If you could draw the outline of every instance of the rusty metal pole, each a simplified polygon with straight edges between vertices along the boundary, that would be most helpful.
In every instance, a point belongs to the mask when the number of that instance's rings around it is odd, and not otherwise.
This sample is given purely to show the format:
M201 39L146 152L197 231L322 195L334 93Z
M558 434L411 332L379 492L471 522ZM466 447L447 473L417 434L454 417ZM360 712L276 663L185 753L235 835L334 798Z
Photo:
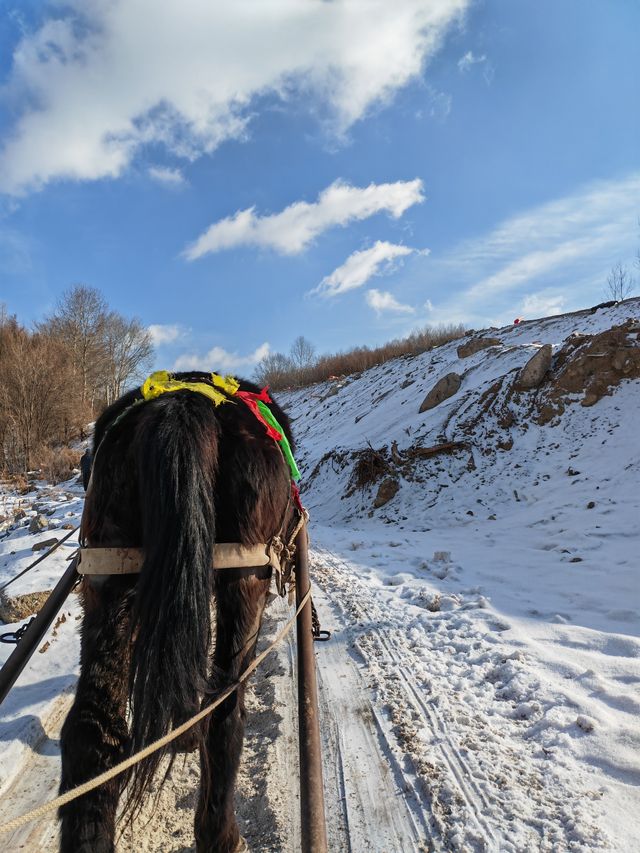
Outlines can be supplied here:
M76 556L69 565L38 613L13 651L0 670L0 703L3 701L36 649L53 620L63 605L78 579L77 567L78 557Z
M312 625L312 607L309 599L297 618L297 645L298 685L301 812L301 848L303 853L327 853L327 844L323 784L316 672ZM310 587L308 560L308 538L305 524L296 536L296 605L298 605Z

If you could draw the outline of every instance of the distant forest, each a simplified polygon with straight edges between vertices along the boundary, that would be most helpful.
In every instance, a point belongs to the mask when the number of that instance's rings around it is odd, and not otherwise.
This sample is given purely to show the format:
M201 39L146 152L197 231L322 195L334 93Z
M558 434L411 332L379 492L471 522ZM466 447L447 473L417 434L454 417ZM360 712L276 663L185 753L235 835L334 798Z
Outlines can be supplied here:
M68 450L69 443L85 437L84 431L104 407L120 396L130 383L150 366L154 352L150 334L140 320L128 318L109 308L102 294L95 288L79 285L65 292L53 312L31 330L24 327L0 305L0 444L1 451L0 468L4 474L23 474L38 468L47 479L57 480L69 475L81 454Z
M151 336L139 318L130 319L109 308L103 295L95 288L79 285L64 293L53 312L31 330L26 328L0 304L0 474L18 476L37 470L46 479L56 482L67 478L78 463L81 452L70 449L69 445L85 437L86 428L102 410L144 375L152 364L154 352ZM277 390L306 386L334 377L354 374L397 357L414 355L463 336L465 327L452 325L423 329L375 348L359 347L336 354L317 356L313 345L301 336L295 340L289 354L271 353L256 366L254 379Z

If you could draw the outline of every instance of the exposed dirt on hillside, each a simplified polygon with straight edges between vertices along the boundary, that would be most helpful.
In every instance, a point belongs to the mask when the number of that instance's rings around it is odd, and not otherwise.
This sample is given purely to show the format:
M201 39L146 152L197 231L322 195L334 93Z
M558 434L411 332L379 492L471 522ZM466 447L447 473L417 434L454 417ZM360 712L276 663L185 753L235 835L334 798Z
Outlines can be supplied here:
M4 595L0 596L0 620L7 624L18 622L38 612L50 594L52 590L44 590L10 597Z
M597 335L571 335L554 359L554 365L538 409L537 423L544 424L563 412L566 406L576 400L577 395L582 395L580 402L582 406L591 407L606 395L610 394L624 379L640 379L640 322L631 319L622 325L613 327Z

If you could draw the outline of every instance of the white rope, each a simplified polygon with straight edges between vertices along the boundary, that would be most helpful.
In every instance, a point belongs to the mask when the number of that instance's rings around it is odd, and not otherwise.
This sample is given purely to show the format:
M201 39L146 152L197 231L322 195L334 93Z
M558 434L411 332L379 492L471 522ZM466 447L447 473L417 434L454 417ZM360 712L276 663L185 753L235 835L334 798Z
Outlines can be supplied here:
M311 590L309 587L295 613L278 633L273 642L250 663L234 684L225 689L218 698L187 721L157 740L107 771L48 802L26 813L0 825L0 835L16 830L27 823L37 819L93 790L117 776L177 738L209 714L232 694L243 683L290 630L299 614L310 599Z

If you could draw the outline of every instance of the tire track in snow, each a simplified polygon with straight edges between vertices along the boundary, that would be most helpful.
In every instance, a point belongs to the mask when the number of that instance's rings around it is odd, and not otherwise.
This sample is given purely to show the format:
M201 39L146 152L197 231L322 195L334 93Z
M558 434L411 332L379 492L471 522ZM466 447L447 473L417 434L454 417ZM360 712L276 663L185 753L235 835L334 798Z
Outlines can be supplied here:
M369 690L363 676L362 667L358 665L348 647L348 631L340 629L334 631L329 643L318 646L316 656L318 667L320 716L330 849L354 853L394 853L398 851L422 851L434 848L426 841L432 834L429 818L412 779L398 761L392 748L393 736L370 701ZM324 612L329 608L329 602L316 592L313 597Z
M365 660L371 651L375 657L382 657L393 664L393 672L404 693L404 704L414 710L413 717L417 716L435 733L439 733L438 752L455 783L460 799L466 804L469 818L476 824L478 840L477 850L498 849L498 838L484 814L490 809L488 801L474 780L474 776L481 772L478 767L471 768L468 762L463 758L454 741L448 734L446 725L435 706L430 707L414 684L414 679L394 646L393 638L388 629L381 628L372 630L366 650L362 649ZM319 555L323 565L331 571L344 571L347 565L334 555L322 550ZM349 606L357 620L365 624L370 621L371 615L359 602L364 600L358 596L357 600L349 602ZM416 785L409 781L408 774L405 778L405 787L410 787L416 792ZM431 797L422 793L427 809L431 803ZM383 726L382 717L377 710L376 715L382 727L389 729L389 723ZM327 579L316 573L319 584ZM388 742L388 754L392 754L391 742ZM378 652L370 648L373 644L378 647ZM421 795L416 793L418 803Z
M440 737L438 747L440 757L449 769L457 784L458 789L468 807L471 819L475 822L480 833L487 838L487 848L498 849L498 837L485 816L492 807L476 782L475 777L481 772L477 765L473 767L462 755L454 739L449 734L445 721L435 705L427 703L417 688L407 667L394 647L392 637L388 631L381 631L377 638L388 659L394 662L409 701L415 707L434 733L439 732Z
M405 775L417 777L417 789L423 791L443 849L454 851L496 851L514 853L522 851L601 850L610 848L607 837L599 830L597 812L589 806L596 797L588 781L565 771L561 752L553 762L528 734L531 729L528 713L536 720L547 710L553 721L556 703L539 696L537 677L521 653L499 637L500 624L482 601L460 595L451 596L447 610L424 612L433 596L416 596L362 575L367 569L319 547L312 555L312 574L344 621L352 626L352 635L367 672L372 703L389 730L396 755L403 753L409 763Z

